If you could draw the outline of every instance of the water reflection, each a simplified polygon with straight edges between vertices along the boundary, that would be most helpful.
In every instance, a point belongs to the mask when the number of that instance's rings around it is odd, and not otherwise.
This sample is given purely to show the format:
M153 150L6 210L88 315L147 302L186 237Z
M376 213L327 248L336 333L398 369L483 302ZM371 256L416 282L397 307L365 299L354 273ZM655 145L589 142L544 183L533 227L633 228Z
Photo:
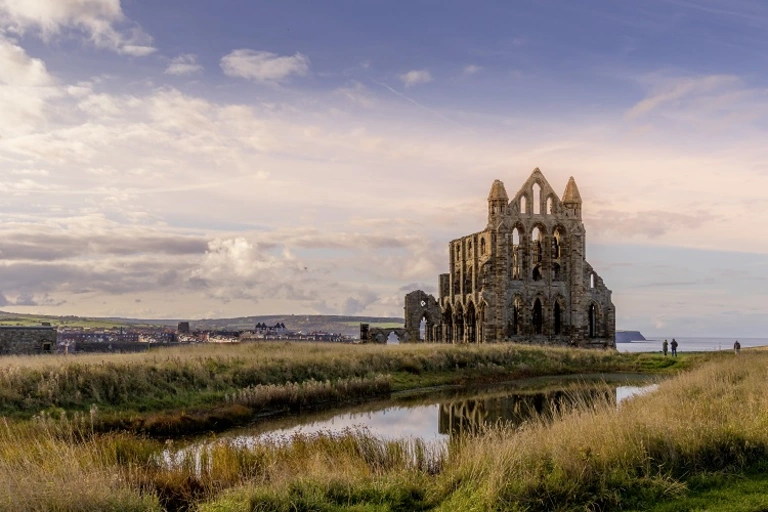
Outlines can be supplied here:
M603 380L589 380L588 375L575 377L544 380L537 379L480 389L451 390L395 399L362 406L343 412L329 412L280 419L274 422L263 422L250 428L234 431L224 436L236 442L246 444L267 440L288 443L292 437L299 434L335 433L350 429L365 428L370 434L387 439L401 439L444 440L450 435L476 432L481 428L503 423L517 427L526 421L541 418L547 420L580 405L588 406L600 403L616 406L633 395L655 389L655 385L646 381L632 382L633 376L612 376L624 382L607 383Z
M592 405L598 403L617 404L616 390L603 386L596 388L558 390L536 393L517 393L485 398L479 398L447 403L439 404L439 433L449 435L461 435L469 433L476 433L482 428L496 425L519 426L528 420L539 419L550 420L580 405Z
M297 435L338 434L349 430L363 429L372 435L384 439L419 439L433 446L444 445L449 437L475 433L483 428L496 425L521 426L525 421L540 420L548 421L578 406L591 406L602 404L617 408L630 397L654 390L657 386L646 381L630 382L636 377L626 376L613 376L625 382L607 384L605 380L589 381L585 375L566 378L544 380L538 379L481 389L455 389L412 396L406 396L356 407L343 412L329 411L299 416L286 417L271 421L262 421L251 427L226 432L214 440L199 441L180 449L166 450L162 456L166 463L174 466L191 455L199 465L199 457L215 444L224 442L239 446L253 446L263 442L288 443Z

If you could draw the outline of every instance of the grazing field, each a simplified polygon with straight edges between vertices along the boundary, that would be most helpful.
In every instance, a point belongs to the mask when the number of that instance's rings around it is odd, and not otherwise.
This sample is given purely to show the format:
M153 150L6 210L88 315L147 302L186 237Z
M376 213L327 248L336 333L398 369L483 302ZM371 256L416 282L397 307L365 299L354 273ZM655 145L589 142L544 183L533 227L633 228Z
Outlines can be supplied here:
M221 442L201 452L189 451L171 464L159 455L172 444L125 433L96 434L83 425L39 415L33 422L3 422L0 426L0 488L10 490L9 501L0 501L0 510L171 510L228 511L441 510L445 511L528 510L765 510L766 498L760 491L768 473L768 396L765 387L768 352L743 352L739 357L729 353L714 354L691 370L663 381L656 392L620 404L588 404L550 418L529 422L518 428L492 428L470 437L458 438L442 448L415 441L381 441L362 432L294 438L292 444L263 444L253 447ZM555 359L560 351L529 349ZM595 352L596 361L614 356ZM582 358L580 350L569 355Z
M132 354L8 357L0 358L0 415L26 418L44 412L58 415L65 413L97 414L100 421L115 422L122 428L144 428L147 417L162 413L167 415L159 421L171 421L167 414L185 413L183 433L188 433L198 420L203 429L215 428L216 416L227 428L226 416L233 414L241 420L246 408L261 412L264 407L277 410L283 408L320 407L423 386L581 373L654 371L684 366L689 359L664 358L648 354L620 354L615 351L582 350L505 344L466 346L442 345L359 345L281 342L199 345ZM273 397L265 402L255 398L263 395Z

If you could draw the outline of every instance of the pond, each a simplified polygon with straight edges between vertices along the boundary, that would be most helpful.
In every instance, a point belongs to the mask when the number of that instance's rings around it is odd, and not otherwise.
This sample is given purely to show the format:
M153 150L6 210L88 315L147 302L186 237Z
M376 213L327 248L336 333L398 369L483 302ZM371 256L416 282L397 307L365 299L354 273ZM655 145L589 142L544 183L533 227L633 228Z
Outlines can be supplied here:
M501 424L517 426L526 421L551 417L576 406L605 402L618 406L632 396L654 390L657 386L648 376L603 374L529 379L483 387L463 388L449 387L396 394L390 399L343 409L257 421L254 425L225 432L214 438L201 439L181 449L170 449L163 454L169 463L188 454L188 450L224 441L239 446L251 446L258 443L289 443L295 435L304 435L341 433L349 429L362 429L379 438L391 440L418 439L430 444L444 444L450 437L476 432L483 427Z

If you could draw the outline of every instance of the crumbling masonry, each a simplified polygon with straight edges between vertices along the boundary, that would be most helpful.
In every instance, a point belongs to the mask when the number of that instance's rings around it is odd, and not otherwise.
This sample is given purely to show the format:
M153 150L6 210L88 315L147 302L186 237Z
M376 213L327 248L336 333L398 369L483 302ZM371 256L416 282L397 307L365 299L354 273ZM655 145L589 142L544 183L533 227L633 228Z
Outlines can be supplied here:
M418 290L405 295L405 325L403 341L422 341L456 343L471 343L491 341L510 341L588 347L615 347L615 310L610 291L585 258L586 250L585 229L582 220L582 200L574 179L570 177L562 197L558 197L538 167L510 201L502 181L494 181L488 199L488 222L485 230L451 241L449 247L449 273L439 275L439 299Z

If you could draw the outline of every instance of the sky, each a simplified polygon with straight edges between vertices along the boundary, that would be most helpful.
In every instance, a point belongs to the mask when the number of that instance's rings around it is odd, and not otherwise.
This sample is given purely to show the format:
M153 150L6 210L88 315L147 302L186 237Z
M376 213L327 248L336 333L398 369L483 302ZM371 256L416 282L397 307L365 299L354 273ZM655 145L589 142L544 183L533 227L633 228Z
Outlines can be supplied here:
M538 166L558 192L573 175L582 194L588 259L613 292L618 329L640 330L647 335L768 337L768 143L768 4L760 0L647 0L640 2L549 0L482 1L412 0L407 2L187 0L0 0L0 310L28 313L189 319L289 313L402 316L404 294L418 288L436 294L438 274L448 271L448 241L485 228L488 193L494 179L501 179L512 195Z

